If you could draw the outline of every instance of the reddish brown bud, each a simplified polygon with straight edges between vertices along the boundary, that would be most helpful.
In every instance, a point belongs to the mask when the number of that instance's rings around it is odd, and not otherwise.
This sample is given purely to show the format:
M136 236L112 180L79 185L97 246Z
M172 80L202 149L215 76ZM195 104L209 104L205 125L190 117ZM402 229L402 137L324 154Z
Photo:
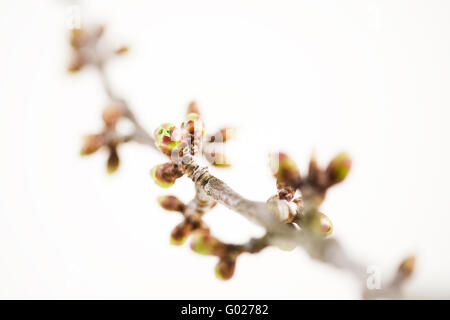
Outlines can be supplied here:
M182 176L184 174L180 170L175 164L171 163L166 163L164 164L156 165L151 169L150 174L156 183L161 187L166 188L171 186L175 183L176 179Z
M105 144L105 135L102 133L98 134L85 135L84 139L84 143L80 153L82 154L80 155L89 155L95 152Z
M175 227L171 234L171 244L176 245L182 245L185 241L191 232L192 230L192 224L191 224L185 220Z
M236 262L236 260L230 257L224 257L222 258L221 258L216 266L215 271L215 273L218 279L223 280L227 280L231 279L234 274Z
M344 180L350 170L351 166L351 159L348 154L343 152L337 155L329 164L326 170L326 174L328 178L328 183L330 186L334 184L338 183Z
M107 172L110 174L114 173L118 168L119 166L119 158L116 147L115 146L110 148L110 154L107 161Z
M162 208L163 208L170 211L175 211L183 213L184 212L186 208L185 204L176 197L174 196L169 195L165 196L162 196L158 198L158 202Z

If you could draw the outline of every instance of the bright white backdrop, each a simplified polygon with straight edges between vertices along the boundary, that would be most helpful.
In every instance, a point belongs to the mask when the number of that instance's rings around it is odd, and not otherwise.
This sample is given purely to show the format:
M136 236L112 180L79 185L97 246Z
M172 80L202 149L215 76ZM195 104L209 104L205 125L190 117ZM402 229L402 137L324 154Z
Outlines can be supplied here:
M180 122L188 101L196 99L203 111L207 127L213 130L226 123L239 129L236 141L230 147L234 166L227 170L211 170L249 199L264 200L276 192L267 164L267 152L282 149L296 159L303 171L313 148L324 162L340 150L348 150L355 162L347 181L330 192L322 210L332 218L337 236L353 255L382 268L384 280L406 254L417 253L417 272L407 289L412 297L450 297L449 171L450 36L449 1L200 1L105 1L89 1L81 9L83 20L108 23L106 36L114 42L131 44L130 54L111 63L109 70L115 88L129 101L149 131L162 122ZM1 1L0 6L0 292L0 298L358 298L358 286L349 275L313 261L302 251L286 252L271 248L256 256L242 256L232 281L222 283L214 277L215 259L194 254L189 248L169 246L169 233L181 218L158 207L155 198L168 192L188 201L193 195L191 183L184 178L166 192L152 182L147 172L153 165L165 161L161 155L135 144L121 147L122 166L115 176L105 174L105 153L80 159L81 136L100 128L100 111L106 100L97 75L89 69L73 77L64 72L68 60L66 12L69 1ZM228 209L218 207L205 218L219 237L229 241L242 241L262 231Z

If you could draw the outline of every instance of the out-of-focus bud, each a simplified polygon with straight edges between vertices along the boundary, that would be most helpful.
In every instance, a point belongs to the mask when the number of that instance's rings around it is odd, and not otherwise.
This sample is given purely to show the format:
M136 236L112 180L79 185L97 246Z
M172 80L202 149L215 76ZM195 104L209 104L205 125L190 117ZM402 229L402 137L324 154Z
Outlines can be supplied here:
M199 114L200 116L200 112L197 104L195 101L192 101L189 105L187 109L187 114L194 113Z
M217 255L219 251L225 248L224 244L215 238L210 235L209 232L198 231L193 234L193 238L191 244L191 249L196 252L200 254L207 255Z
M292 222L297 214L297 207L295 203L291 202L289 202L283 199L279 199L277 195L275 195L267 200L267 204L274 214L279 220L283 222L288 223Z
M204 124L200 117L201 116L197 113L190 113L186 115L186 120L182 122L181 128L185 130L190 134L192 135L199 136L199 137L203 136L205 131L204 126Z
M103 110L102 117L104 122L107 127L114 127L122 115L122 111L120 107L113 103L112 104L108 106Z
M121 46L115 50L115 54L118 54L119 55L127 53L129 51L129 47L124 45Z
M172 232L171 235L170 240L171 244L176 245L180 245L184 244L184 243L191 232L192 230L192 224L188 223L187 221L183 221L183 222L176 226Z
M208 141L211 143L216 142L225 142L235 137L236 133L236 129L234 128L223 128L216 133L208 137Z
M328 178L328 183L330 186L340 182L344 180L350 170L351 166L351 160L350 156L346 153L342 152L335 157L329 164L326 170L326 174Z
M110 174L114 173L118 168L119 166L119 158L116 147L115 146L110 148L110 154L107 161L107 172Z
M171 195L167 195L165 196L159 196L157 200L161 207L165 209L165 210L181 212L182 213L186 210L186 205L176 197Z
M73 28L70 32L70 41L69 39L70 44L73 49L78 49L84 44L83 41L85 36L85 32L83 29Z
M406 277L410 277L414 270L415 264L415 260L416 260L415 256L411 255L403 260L399 266L398 271L399 274L406 278Z
M213 165L219 167L228 167L232 165L228 162L226 157L225 154L218 152L205 152L204 155L207 160Z
M71 59L67 68L67 71L72 73L80 71L84 65L84 63L85 63L83 58L82 55L77 52L72 55Z
M98 134L85 135L84 139L84 143L80 153L82 155L89 155L95 152L105 144L105 135L102 133Z
M300 172L297 166L293 160L284 153L280 152L279 153L275 153L270 156L269 164L273 174L277 181L278 188L290 187L295 191L299 187L301 180Z
M176 165L172 163L166 163L164 164L160 164L155 166L150 170L150 174L153 179L160 187L167 188L171 186L175 183L176 179L182 176L182 173Z
M324 214L320 212L314 212L316 213L311 213L304 216L300 219L296 220L300 227L307 228L312 231L325 237L330 236L333 230L333 226L331 220Z
M177 129L175 125L167 123L160 126L154 131L155 145L165 154L170 156L172 151L178 148L181 142L181 132Z
M218 279L223 280L227 280L231 279L234 274L236 262L236 260L230 257L222 257L219 261L215 268L215 273Z

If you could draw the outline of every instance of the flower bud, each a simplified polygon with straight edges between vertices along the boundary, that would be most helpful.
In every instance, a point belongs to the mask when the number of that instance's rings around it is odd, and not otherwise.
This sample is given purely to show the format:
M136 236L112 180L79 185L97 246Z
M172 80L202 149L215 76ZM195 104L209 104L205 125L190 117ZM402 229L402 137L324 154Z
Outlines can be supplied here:
M403 260L399 266L398 271L398 273L404 277L409 277L413 273L415 264L415 256L412 255Z
M219 249L221 249L224 245L219 241L215 238L211 236L208 232L198 231L194 233L193 238L191 244L191 249L196 252L200 254L207 255L213 255L217 254Z
M182 122L181 128L187 131L189 134L201 137L202 136L203 136L205 131L203 122L201 119L199 114L195 113L190 113L186 115L186 120Z
M351 160L350 156L346 153L342 152L335 157L329 164L326 170L326 174L328 178L328 183L330 186L340 182L344 180L350 170L351 166Z
M296 220L300 227L307 228L312 231L325 237L330 236L333 230L333 226L331 220L324 214L320 212L313 212L315 213L310 213L306 215L301 219Z
M117 105L111 104L104 109L102 115L103 120L106 126L111 127L115 126L118 121L122 115L122 111L121 110Z
M176 165L172 163L166 163L164 164L160 164L155 166L151 169L150 174L153 179L160 187L167 188L171 186L175 183L176 179L182 176L182 173Z
M89 155L95 152L105 144L105 135L102 133L98 134L94 134L88 135L84 137L84 143L80 153L82 155Z
M197 104L195 101L192 101L189 105L187 109L187 114L194 113L199 114L200 116L200 112Z
M119 55L127 53L129 51L129 47L124 45L121 46L115 50L115 54Z
M110 150L110 154L107 161L107 172L110 174L114 173L118 168L119 166L119 158L116 147L111 147Z
M232 258L228 257L224 257L219 260L219 261L215 268L215 273L218 279L223 280L229 280L233 275L235 270L236 260Z
M155 141L155 145L165 154L170 156L172 151L178 148L180 144L181 140L181 135L179 130L172 124L167 123L158 127L154 132Z
M278 196L272 196L267 202L267 204L277 218L281 221L287 223L289 223L293 221L297 213L297 207L295 203L286 201L287 200L282 199L278 199Z
M270 156L269 164L273 174L277 181L278 188L290 187L295 191L299 187L301 180L300 172L297 166L293 160L284 153L280 152L281 153L275 153Z
M183 221L183 222L176 226L172 232L171 235L170 240L171 244L176 245L180 245L184 244L184 243L191 232L192 230L192 225L186 221Z
M167 195L165 196L159 196L157 200L161 207L165 209L165 210L181 212L182 213L184 212L186 208L185 204L176 197L171 195Z

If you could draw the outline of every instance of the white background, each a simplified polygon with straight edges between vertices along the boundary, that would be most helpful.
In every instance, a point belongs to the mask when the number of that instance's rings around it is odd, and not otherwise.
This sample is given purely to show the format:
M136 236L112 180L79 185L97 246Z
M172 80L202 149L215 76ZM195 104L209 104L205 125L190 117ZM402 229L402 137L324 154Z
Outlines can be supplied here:
M233 168L211 171L249 199L264 200L276 192L267 164L268 151L286 150L304 171L313 148L324 165L337 152L347 149L355 162L347 181L331 190L322 208L334 222L335 234L354 257L381 268L383 280L388 280L400 260L410 253L417 254L417 272L407 288L409 297L450 297L449 169L450 1L252 1L248 0L208 1L105 1L86 2L81 10L83 22L107 23L106 37L115 44L126 43L132 47L129 54L112 62L108 69L115 89L127 99L149 131L166 121L180 123L189 100L197 99L208 128L214 130L225 124L237 126L238 138L228 147L234 164ZM195 255L187 246L175 247L169 244L169 233L181 219L177 214L161 210L155 200L160 194L174 194L187 202L193 195L192 183L184 178L167 191L157 187L147 173L153 165L166 161L162 155L133 143L120 148L122 163L118 173L109 177L105 170L106 154L101 152L85 159L79 156L82 135L101 129L100 111L107 101L96 73L89 68L74 76L64 72L69 58L66 1L0 1L0 298L359 298L358 285L349 274L313 261L300 249L288 253L272 247L259 254L240 257L234 279L224 283L214 277L215 258ZM216 235L224 240L239 242L262 231L226 208L217 207L205 217Z

